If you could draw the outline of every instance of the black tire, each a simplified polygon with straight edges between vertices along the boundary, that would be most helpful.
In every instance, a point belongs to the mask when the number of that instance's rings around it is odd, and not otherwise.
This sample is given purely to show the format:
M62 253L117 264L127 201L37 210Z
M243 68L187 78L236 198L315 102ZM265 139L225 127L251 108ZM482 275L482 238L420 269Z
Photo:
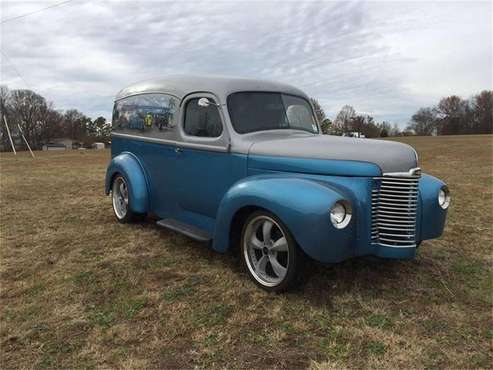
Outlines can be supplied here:
M288 290L294 286L298 280L298 276L304 261L304 257L292 235L289 230L279 218L273 214L267 211L260 210L254 212L248 217L243 225L240 244L240 253L242 264L249 275L256 284L266 291L280 293ZM278 239L275 243L271 243L273 239L269 238L270 247L264 247L259 249L256 243L261 240L257 237L255 243L247 243L247 238L252 239L253 235L257 236L259 229L260 225L255 225L262 220L272 220L274 224L271 229L271 233L278 234L278 230L282 233L282 237ZM286 268L285 276L281 274L277 275L272 263L271 258L275 252L276 260L281 266ZM286 242L286 252L282 251L272 251L268 248L275 248L276 242L280 242L283 236ZM253 264L260 265L260 261L263 257L267 257L269 261L265 262L264 274L263 275L260 267L257 274ZM273 280L269 282L269 264ZM261 249L261 257L255 260L259 254ZM279 254L287 252L287 257ZM281 243L284 249L284 243ZM265 240L261 241L265 244ZM282 261L277 260L282 258ZM286 266L282 263L285 262Z
M111 188L112 206L115 217L119 223L123 223L122 224L134 222L141 219L142 215L132 211L132 200L128 191L128 182L124 176L120 174L116 174L113 179ZM122 209L118 209L117 201L114 197L118 197L118 191L117 186L122 183L125 184L127 191L127 199L126 208L125 212L122 212Z

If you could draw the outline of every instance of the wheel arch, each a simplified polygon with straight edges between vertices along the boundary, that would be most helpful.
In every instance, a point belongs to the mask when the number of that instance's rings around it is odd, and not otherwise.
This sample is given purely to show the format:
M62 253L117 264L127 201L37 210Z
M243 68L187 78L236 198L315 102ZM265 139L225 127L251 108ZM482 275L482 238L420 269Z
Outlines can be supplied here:
M329 211L331 205L336 201L345 198L342 194L327 184L300 177L281 175L259 175L246 178L233 185L223 198L219 207L215 227L213 247L216 251L223 252L238 245L242 224L247 216L256 210L264 210L273 214L287 227L295 241L306 254L318 260L323 261L330 257L331 253L336 253L335 249L331 252L326 249L331 240L345 244L353 235L354 230L352 226L342 230L337 230L330 224Z
M245 205L239 209L233 214L229 228L229 248L232 252L236 254L239 250L243 226L246 221L251 214L257 211L262 210L270 212L270 211L264 208L258 206L250 205Z
M109 194L112 190L114 181L119 174L120 176L120 172L116 171L111 174L111 178L109 180L108 187L106 191L105 190L106 195L110 195Z
M129 194L131 202L131 208L134 212L143 214L149 211L148 181L143 168L138 159L131 153L124 152L112 159L107 169L105 181L105 193L109 195L114 180L118 175L122 175L125 179L129 190Z

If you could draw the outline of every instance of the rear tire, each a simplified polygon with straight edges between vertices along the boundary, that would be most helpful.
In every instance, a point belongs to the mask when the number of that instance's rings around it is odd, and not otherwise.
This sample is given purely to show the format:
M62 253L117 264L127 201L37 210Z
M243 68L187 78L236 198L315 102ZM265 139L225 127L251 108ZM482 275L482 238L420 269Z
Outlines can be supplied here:
M116 218L118 222L123 223L127 223L132 222L136 220L138 215L132 211L131 206L131 201L128 189L128 185L126 180L121 174L117 174L113 181L112 186L112 200L113 210Z
M303 257L294 239L286 226L276 216L269 212L265 211L256 211L248 217L243 226L241 241L241 257L243 264L250 276L256 284L265 290L271 292L282 292L288 290L296 283Z

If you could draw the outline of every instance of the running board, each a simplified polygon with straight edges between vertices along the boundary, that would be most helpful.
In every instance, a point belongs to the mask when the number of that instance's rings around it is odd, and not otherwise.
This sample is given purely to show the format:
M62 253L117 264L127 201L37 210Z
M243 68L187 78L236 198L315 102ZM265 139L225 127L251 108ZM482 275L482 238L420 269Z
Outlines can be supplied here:
M202 229L196 227L179 221L174 219L168 218L169 219L164 219L157 221L156 225L166 228L183 234L191 238L201 242L209 242L212 238L210 234Z

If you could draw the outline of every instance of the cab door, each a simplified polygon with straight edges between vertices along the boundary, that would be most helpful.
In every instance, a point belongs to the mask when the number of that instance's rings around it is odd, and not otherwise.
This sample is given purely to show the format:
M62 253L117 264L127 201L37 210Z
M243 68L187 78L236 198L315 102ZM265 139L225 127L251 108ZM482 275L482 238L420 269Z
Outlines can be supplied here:
M216 97L212 94L201 93L188 96L182 103L180 126L180 139L175 150L177 158L176 165L176 173L178 201L178 206L180 210L180 220L212 232L214 227L216 214L220 201L229 187L244 174L244 166L236 165L237 159L229 152L229 137L224 118L224 112ZM205 105L203 100L199 103L202 98L206 98L211 104Z

